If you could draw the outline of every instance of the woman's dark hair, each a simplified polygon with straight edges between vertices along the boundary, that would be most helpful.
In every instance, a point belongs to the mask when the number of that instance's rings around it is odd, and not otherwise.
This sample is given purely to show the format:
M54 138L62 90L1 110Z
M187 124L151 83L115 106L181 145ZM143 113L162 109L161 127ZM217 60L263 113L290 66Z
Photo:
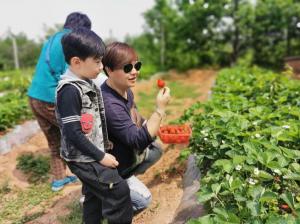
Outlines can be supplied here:
M66 62L69 64L72 57L78 57L82 60L85 60L86 58L91 57L99 59L104 55L105 51L105 45L101 38L95 33L91 30L83 27L81 27L71 31L71 32L62 37L62 43L63 51L64 53Z
M79 12L74 12L70 14L69 14L66 19L64 26L65 29L72 29L70 30L80 27L84 27L88 29L91 29L91 22L87 15Z
M125 65L132 62L133 61L137 61L138 57L136 52L132 47L125 43L117 42L113 42L107 46L107 48L102 60L103 65L105 74L108 76L108 74L105 68L105 67L110 68L113 72L113 70L122 68Z

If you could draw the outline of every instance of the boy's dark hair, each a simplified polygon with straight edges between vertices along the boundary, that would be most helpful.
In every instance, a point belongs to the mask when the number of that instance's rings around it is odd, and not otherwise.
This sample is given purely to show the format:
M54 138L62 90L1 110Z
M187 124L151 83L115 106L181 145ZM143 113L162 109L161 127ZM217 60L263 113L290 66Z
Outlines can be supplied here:
M69 64L72 57L78 57L82 60L85 60L86 58L91 57L99 59L104 55L105 51L105 45L101 38L95 33L91 30L83 27L81 27L71 31L71 32L62 37L62 46L66 62Z
M70 14L69 14L66 19L64 26L65 29L72 29L70 30L80 27L84 27L88 29L91 29L91 22L87 15L79 12L74 12Z
M130 63L133 61L137 61L138 57L136 52L132 47L125 43L119 42L113 42L107 46L107 48L102 60L103 65L105 74L108 76L108 74L105 68L105 67L110 68L113 72L115 69L119 69L121 68L126 64Z

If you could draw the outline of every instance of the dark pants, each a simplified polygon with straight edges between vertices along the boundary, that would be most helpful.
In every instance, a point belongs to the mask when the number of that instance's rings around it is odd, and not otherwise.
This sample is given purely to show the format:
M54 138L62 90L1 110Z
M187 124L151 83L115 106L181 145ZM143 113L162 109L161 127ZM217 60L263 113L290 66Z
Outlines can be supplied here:
M83 219L85 224L99 224L103 219L107 220L109 224L129 224L132 222L133 212L129 188L125 180L120 177L117 170L102 166L101 164L96 162L86 163L68 162L67 164L72 172L81 180L83 185L82 190L85 197L83 205Z

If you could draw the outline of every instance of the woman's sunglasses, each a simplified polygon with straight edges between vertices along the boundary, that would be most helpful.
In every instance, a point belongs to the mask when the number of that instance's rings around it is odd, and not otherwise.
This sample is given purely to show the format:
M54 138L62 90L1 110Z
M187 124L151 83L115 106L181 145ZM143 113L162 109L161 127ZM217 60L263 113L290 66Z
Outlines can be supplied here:
M130 73L132 71L133 67L134 67L136 71L139 71L141 69L142 63L139 61L134 64L134 65L130 63L131 64L128 64L124 65L123 70L125 73Z

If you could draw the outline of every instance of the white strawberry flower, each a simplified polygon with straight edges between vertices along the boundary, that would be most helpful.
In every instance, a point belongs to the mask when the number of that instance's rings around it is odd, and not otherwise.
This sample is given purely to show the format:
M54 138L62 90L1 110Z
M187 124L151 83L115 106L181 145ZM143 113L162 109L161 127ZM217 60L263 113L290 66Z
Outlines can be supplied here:
M258 133L256 134L255 135L256 138L260 138L262 136Z
M282 128L287 129L291 128L290 127L289 125L283 125Z
M234 168L238 171L240 171L242 168L242 166L240 165L238 165Z
M209 139L205 138L204 137L204 141L207 141Z
M256 184L255 180L251 178L249 178L248 181L249 184L254 185Z
M282 174L280 170L278 169L274 169L273 172L280 175Z
M223 145L224 144L227 143L223 140L221 141Z

